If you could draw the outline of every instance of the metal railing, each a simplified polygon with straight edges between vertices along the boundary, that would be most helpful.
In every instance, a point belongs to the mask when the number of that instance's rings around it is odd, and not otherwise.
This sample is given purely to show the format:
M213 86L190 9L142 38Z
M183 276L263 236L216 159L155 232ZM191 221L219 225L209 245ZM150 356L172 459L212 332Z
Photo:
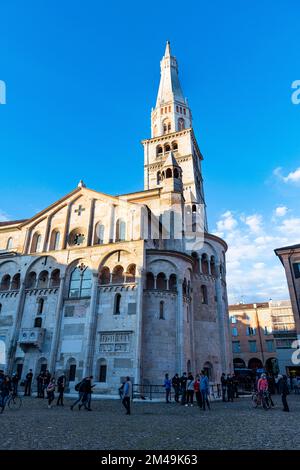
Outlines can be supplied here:
M151 400L156 399L160 399L164 398L166 392L164 385L146 384L145 385L139 384L133 384L132 391L132 398L148 399ZM210 395L214 400L222 397L221 385L220 384L210 384ZM170 395L170 399L172 399L172 394L174 394L174 390L172 386Z

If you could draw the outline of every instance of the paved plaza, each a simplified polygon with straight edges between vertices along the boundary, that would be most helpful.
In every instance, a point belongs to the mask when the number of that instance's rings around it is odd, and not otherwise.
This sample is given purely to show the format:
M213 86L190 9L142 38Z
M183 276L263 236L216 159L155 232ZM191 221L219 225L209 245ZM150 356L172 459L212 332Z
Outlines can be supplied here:
M73 399L67 398L65 408L55 407L49 411L46 400L31 398L24 399L22 408L17 411L6 410L0 417L1 434L0 449L63 449L74 450L99 449L108 450L115 449L169 450L228 449L300 449L299 419L300 415L300 396L288 396L291 412L286 414L282 410L280 396L275 397L276 408L271 410L253 409L250 398L241 398L233 403L212 402L212 411L203 412L195 406L190 408L175 404L137 402L132 404L132 416L126 416L119 400L95 400L92 404L93 412L70 410L69 406Z

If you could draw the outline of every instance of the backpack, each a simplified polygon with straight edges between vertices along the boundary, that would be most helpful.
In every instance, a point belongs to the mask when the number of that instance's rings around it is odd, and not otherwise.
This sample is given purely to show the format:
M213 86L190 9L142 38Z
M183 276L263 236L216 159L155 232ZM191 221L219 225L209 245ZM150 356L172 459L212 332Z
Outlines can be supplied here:
M79 391L82 383L83 381L80 382L75 385L75 391Z

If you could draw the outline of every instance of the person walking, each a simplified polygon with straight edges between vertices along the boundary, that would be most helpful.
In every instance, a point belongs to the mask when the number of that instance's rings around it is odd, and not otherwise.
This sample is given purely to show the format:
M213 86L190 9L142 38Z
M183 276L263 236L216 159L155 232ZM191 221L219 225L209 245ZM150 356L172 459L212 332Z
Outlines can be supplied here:
M186 406L193 406L194 387L194 378L192 374L190 373L187 380L187 393L186 391L187 397L187 401Z
M168 373L165 374L164 385L165 391L166 403L170 403L171 402L169 398L170 398L172 383L169 377Z
M203 404L202 408L205 412L205 405L207 405L207 407L210 411L210 405L208 397L209 395L209 381L204 371L202 371L200 377L200 389L202 397L202 402Z
M126 381L124 387L123 394L123 398L122 403L126 410L126 415L130 415L131 413L131 406L132 388L132 384L130 380L130 377L126 377Z
M36 379L37 383L37 398L43 398L43 374L44 373L40 372L37 377Z
M0 406L1 410L0 412L1 414L4 412L5 406L10 394L12 391L12 386L10 378L7 374L2 380L0 384Z
M46 392L47 390L48 405L48 409L51 409L52 407L51 403L53 402L55 398L55 393L54 395L55 389L55 378L52 378L47 386Z
M194 385L194 390L196 398L197 403L200 408L202 408L203 405L202 400L202 395L200 391L200 377L198 373L195 378Z
M224 402L228 401L226 399L227 383L226 377L225 373L222 373L221 377L221 381L222 397L222 401Z
M174 391L174 398L176 403L180 402L179 401L180 387L180 379L178 373L176 373L172 380L172 384Z
M26 375L25 379L25 383L24 396L31 396L31 388L33 376L32 369L29 369L29 371Z
M85 380L87 379L83 379L82 381L77 384L76 383L75 390L78 391L78 398L70 407L70 408L72 412L75 405L76 407L77 403L79 407L83 399L85 392Z
M186 373L185 371L180 379L181 397L181 405L184 405L186 402L186 394L187 378Z
M84 380L83 389L84 393L81 404L79 404L79 411L83 405L87 411L92 411L91 406L92 388L96 385L92 385L93 376L89 376Z
M12 390L14 395L17 395L18 391L18 388L19 378L17 374L18 373L14 373L11 380L12 386Z
M59 405L64 406L63 399L64 401L64 394L66 379L65 374L63 374L58 378L57 383L57 390L59 394L56 405L59 406Z
M282 399L283 409L284 412L288 412L290 411L289 408L287 401L287 396L289 393L288 380L286 375L283 375L282 379L280 379L279 383L279 387Z
M233 379L231 375L229 373L227 376L227 392L228 402L233 402L234 394L234 388Z

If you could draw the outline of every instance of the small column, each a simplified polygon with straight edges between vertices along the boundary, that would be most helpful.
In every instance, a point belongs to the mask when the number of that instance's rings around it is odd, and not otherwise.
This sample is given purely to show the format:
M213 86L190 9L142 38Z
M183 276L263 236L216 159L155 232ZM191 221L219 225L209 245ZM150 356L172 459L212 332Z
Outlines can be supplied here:
M135 380L136 384L141 384L142 368L142 329L143 315L142 317L143 309L143 300L144 280L145 270L142 268L138 268L138 275L139 277L137 283L137 299L136 322L136 340L135 363Z
M87 245L90 246L93 244L93 240L94 224L94 219L95 203L95 199L91 199L90 204L89 221L88 234L87 241Z
M25 301L25 280L22 280L20 286L19 297L16 310L16 314L13 325L12 329L13 331L10 342L10 345L7 356L7 372L10 376L13 371L15 356L17 348L20 331Z
M67 214L65 219L65 223L63 233L62 245L62 249L65 249L67 245L68 234L70 217L72 207L72 203L70 202L67 206Z
M86 325L87 333L85 336L86 340L86 351L85 353L83 377L85 377L92 374L93 362L94 351L97 326L97 311L98 289L98 274L93 272L93 277L91 294L88 321Z
M181 277L178 281L177 307L176 318L176 370L180 374L184 373L185 367L183 362L184 358L183 349L184 325L183 301L182 287L183 281Z
M43 252L46 252L49 245L49 236L51 221L51 217L49 216L48 215L46 225L45 236L43 246Z
M227 341L225 327L225 323L224 312L222 306L223 302L222 301L222 287L221 280L219 272L219 264L216 263L216 270L218 274L215 280L215 288L217 300L217 308L219 328L219 335L221 355L221 360L222 372L229 373L229 366L226 362L227 355L226 346Z
M64 290L64 286L65 276L64 275L60 277L60 281L57 301L55 315L55 325L51 345L49 364L49 370L52 374L56 372L56 363L57 359L59 342L60 338L62 320L63 312Z

